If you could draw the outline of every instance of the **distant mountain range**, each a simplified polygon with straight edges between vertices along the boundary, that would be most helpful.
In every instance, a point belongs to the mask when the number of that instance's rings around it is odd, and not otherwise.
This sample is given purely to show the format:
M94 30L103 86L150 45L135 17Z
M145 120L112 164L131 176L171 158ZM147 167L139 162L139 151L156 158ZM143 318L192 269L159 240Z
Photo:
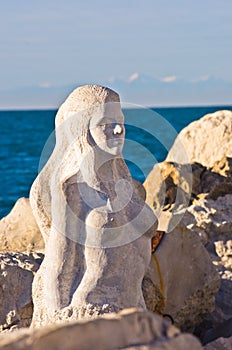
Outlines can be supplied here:
M105 82L97 82L95 83L107 86L119 92L122 101L125 102L149 106L158 106L217 105L232 105L232 82L227 82L221 79L210 77L206 77L193 81L189 81L173 76L168 76L161 79L154 78L143 74L139 74L135 72L127 79L111 79ZM51 86L47 84L36 86L6 90L0 89L0 109L32 109L57 108L66 98L71 91L76 87L86 83L76 83L78 84L59 86Z

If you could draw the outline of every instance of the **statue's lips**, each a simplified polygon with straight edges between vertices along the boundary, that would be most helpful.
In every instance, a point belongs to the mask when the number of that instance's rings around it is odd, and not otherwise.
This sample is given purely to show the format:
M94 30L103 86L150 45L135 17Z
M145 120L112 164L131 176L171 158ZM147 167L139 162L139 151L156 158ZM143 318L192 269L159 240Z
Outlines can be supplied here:
M117 139L115 140L111 140L109 143L109 147L112 148L117 148L122 149L124 142L122 141L125 141L121 139Z
M108 140L111 142L109 143L117 144L121 144L119 145L123 144L124 140L123 138L115 138Z

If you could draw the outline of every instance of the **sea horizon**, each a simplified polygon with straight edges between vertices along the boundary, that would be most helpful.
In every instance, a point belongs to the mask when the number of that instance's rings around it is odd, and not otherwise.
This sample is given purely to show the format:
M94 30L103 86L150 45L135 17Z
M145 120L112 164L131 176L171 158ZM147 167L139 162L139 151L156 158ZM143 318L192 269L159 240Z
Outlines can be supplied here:
M0 176L2 187L0 195L0 218L6 216L10 211L17 200L21 197L28 197L30 188L39 171L48 158L54 146L54 122L56 113L59 108L39 109L32 109L0 110L0 126L2 131L0 142ZM135 108L123 109L126 123L129 117L135 117L126 127L126 141L128 141L123 152L124 156L127 160L127 164L133 177L141 182L143 182L156 163L165 160L168 151L167 147L162 144L162 129L160 135L154 133L161 125L152 117L158 115L170 128L170 132L164 129L170 146L179 132L192 122L202 117L206 114L225 109L232 110L232 104L230 105L193 106L153 107L139 106L143 109ZM44 147L49 137L52 139L51 143L45 153ZM133 121L141 121L141 126L133 127Z
M159 104L155 105L137 104L129 102L128 101L129 104L137 106L135 108L140 106L144 108L156 109L157 108L161 109L166 108L215 108L215 107L219 108L224 107L228 107L232 108L232 101L230 105L229 103L223 104L212 103L212 104L208 103L194 104L180 104L174 105L176 104L165 105L161 104L160 106ZM55 107L49 106L40 106L36 107L32 106L27 106L29 107L12 107L10 108L0 107L0 112L11 111L17 112L18 111L51 111L58 110L60 106ZM123 107L123 109L131 109L131 107ZM121 101L122 104L127 102Z

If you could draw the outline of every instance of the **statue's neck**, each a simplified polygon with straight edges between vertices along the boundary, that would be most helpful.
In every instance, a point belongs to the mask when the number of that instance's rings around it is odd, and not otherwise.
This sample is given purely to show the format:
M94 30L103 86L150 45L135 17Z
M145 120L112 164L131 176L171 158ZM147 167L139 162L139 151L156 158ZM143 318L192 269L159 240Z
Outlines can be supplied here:
M110 196L110 197L114 197L116 195L115 190L115 185L118 180L125 178L130 178L130 174L123 160L119 160L118 158L123 156L112 157L114 156L106 154L100 152L96 152L86 156L82 162L81 167L81 171L83 179L89 186Z

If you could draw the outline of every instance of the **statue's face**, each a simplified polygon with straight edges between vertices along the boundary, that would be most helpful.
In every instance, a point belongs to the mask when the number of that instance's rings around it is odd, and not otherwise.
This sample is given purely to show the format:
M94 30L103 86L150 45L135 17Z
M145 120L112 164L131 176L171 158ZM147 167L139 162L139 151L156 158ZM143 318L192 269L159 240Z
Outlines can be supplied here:
M91 119L90 124L90 132L93 139L96 144L101 150L110 154L113 156L116 156L121 154L124 142L125 131L124 126L124 117L119 103L106 103L102 109L98 111L94 115Z

